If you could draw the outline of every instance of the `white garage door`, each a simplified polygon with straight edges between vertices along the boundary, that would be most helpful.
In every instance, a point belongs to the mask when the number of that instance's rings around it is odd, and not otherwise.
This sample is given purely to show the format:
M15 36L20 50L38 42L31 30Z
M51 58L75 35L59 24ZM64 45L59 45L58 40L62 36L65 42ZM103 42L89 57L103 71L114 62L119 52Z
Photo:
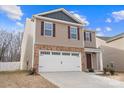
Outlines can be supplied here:
M72 52L56 51L49 51L43 50L39 52L39 72L48 72L63 71L81 71L81 53L77 52Z

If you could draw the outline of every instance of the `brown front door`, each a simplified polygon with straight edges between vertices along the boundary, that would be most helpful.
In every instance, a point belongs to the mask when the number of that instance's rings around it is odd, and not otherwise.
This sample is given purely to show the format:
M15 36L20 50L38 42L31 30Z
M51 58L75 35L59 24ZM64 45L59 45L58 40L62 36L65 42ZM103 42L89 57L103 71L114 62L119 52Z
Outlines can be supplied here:
M91 69L92 68L91 59L91 54L86 54L87 64L87 69Z

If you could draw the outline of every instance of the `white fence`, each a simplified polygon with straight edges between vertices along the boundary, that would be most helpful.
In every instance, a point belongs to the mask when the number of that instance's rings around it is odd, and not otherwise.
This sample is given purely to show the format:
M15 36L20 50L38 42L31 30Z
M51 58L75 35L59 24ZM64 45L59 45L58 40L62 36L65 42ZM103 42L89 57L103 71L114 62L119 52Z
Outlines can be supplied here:
M13 71L21 69L20 68L20 62L0 62L0 71Z

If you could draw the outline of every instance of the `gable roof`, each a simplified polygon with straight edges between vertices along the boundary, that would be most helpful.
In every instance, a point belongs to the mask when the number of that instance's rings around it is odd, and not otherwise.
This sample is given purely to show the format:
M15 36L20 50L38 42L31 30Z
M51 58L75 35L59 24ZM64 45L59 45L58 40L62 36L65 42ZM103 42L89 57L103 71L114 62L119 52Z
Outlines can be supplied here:
M115 36L114 36L108 40L106 41L109 42L122 38L124 38L124 32L120 34L119 34Z
M122 33L112 37L107 37L101 36L97 36L97 38L99 38L107 42L108 43L121 38L124 38L124 32Z
M99 38L105 41L109 40L111 37L107 37L101 36L97 36L97 38Z
M55 19L65 21L69 21L66 17L67 20L63 20L64 18L53 17L52 15L52 17L48 15L53 14L54 14L60 12L62 12L61 15L62 13L66 15L67 18L67 15L73 23L74 23L74 22L79 24L83 24L82 20L79 19L66 10L63 8L59 8L61 9L57 9L46 12L40 13L33 16L40 16L38 17L42 16L40 17L46 17ZM59 13L59 14L60 14L61 13ZM73 20L74 21L72 21L72 20Z

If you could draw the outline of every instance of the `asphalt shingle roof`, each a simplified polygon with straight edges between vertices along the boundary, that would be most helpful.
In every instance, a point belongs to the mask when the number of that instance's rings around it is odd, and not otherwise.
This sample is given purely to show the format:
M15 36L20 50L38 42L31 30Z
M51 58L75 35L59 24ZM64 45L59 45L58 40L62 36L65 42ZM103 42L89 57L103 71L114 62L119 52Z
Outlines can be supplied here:
M106 41L112 38L113 37L108 37L100 36L96 36L99 38L105 41Z
M112 37L110 37L98 36L97 37L105 41L112 41L119 38L124 37L124 32L122 33Z

